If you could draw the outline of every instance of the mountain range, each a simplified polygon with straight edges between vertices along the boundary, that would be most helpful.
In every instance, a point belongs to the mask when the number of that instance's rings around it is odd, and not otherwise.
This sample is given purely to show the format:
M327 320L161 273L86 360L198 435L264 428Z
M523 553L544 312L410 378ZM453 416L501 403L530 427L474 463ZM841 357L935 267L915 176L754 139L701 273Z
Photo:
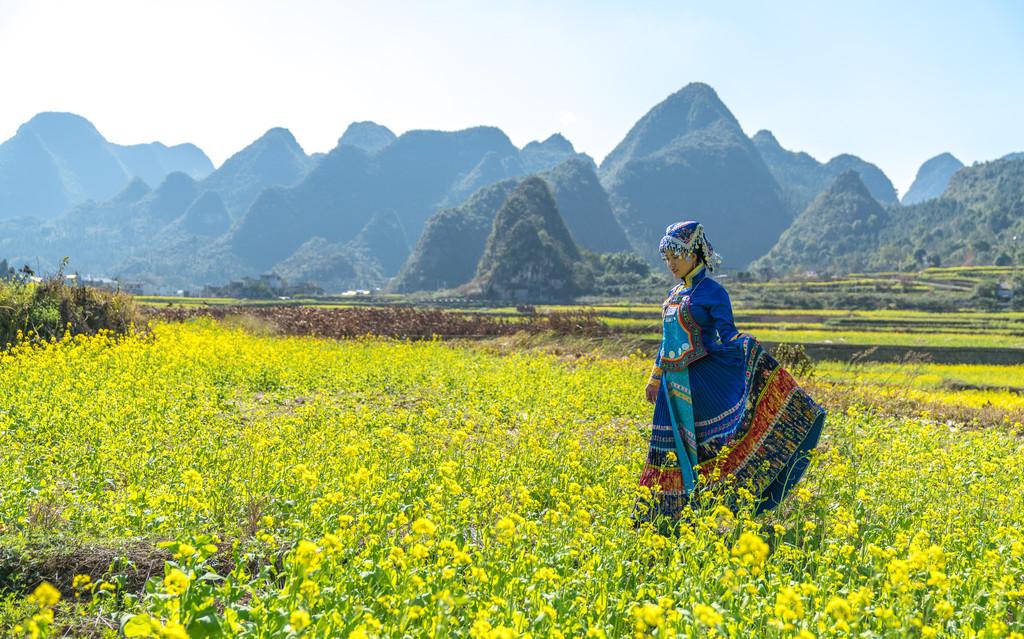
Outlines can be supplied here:
M1024 158L988 162L961 169L954 174L940 196L903 207L883 207L872 196L857 174L851 170L842 174L798 216L771 250L751 266L756 271L768 271L780 274L812 272L839 275L852 272L910 270L930 266L1019 264L1022 256L1021 241L1024 236Z
M507 179L480 189L467 201L458 207L441 209L429 219L411 255L389 287L392 291L405 292L450 288L466 283L472 278L483 255L498 212L505 205L505 201L520 184L517 179ZM593 252L619 252L631 250L628 240L617 224L606 194L600 184L592 161L574 156L550 170L534 174L546 184L559 216L569 232L574 244Z
M180 171L198 180L213 172L213 164L199 148L191 144L183 144L169 147L159 142L126 146L109 143L88 120L74 114L47 112L38 114L20 127L12 138L0 144L0 219L19 217L50 219L87 200L104 201L118 193L134 178L139 178L151 185L156 185L172 172Z
M752 140L783 192L785 200L793 218L797 215L840 174L851 170L855 172L873 198L883 204L898 204L896 190L889 179L876 165L849 154L841 154L822 164L807 153L785 150L769 130L762 130L753 135Z
M305 178L292 187L265 190L224 240L233 252L256 270L265 270L289 256L309 237L318 236L335 243L351 240L375 213L390 211L397 215L408 237L418 238L426 219L440 206L456 206L481 186L503 179L524 174L522 154L500 130L492 127L477 127L456 132L409 131L372 153L352 144L340 144L317 163ZM575 154L571 147L547 160L560 160Z
M997 162L965 167L949 153L925 161L901 205L891 182L875 164L845 153L822 163L805 153L785 149L769 130L749 137L710 85L694 82L673 93L639 119L599 166L559 133L517 148L499 128L482 126L456 131L413 130L400 135L375 122L352 122L329 153L307 154L287 129L274 127L216 168L195 145L119 145L108 142L87 120L72 114L42 113L0 146L0 256L47 271L69 255L72 269L138 281L147 290L167 293L273 271L291 281L310 281L328 290L383 287L399 293L457 287L464 294L564 296L585 291L585 280L565 260L639 270L632 258L592 259L591 254L632 253L657 266L657 242L667 225L683 219L701 219L728 269L777 273L879 269L894 261L982 263L1020 259L1015 245L1002 238L1024 217L1015 198L1021 178L1012 155ZM565 282L558 290L543 287L508 264L488 263L514 258L538 261L534 272ZM965 246L941 240L929 226L967 229ZM526 244L518 253L504 239L509 229ZM865 237L886 254L863 251Z

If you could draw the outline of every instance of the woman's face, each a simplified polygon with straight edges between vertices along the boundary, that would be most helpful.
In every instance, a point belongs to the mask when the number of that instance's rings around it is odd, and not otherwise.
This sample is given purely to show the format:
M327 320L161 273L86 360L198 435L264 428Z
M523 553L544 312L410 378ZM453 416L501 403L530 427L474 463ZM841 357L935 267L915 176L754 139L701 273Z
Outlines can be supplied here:
M675 277L681 279L696 266L697 258L696 254L692 253L688 255L677 255L671 252L665 252L663 255L669 269Z

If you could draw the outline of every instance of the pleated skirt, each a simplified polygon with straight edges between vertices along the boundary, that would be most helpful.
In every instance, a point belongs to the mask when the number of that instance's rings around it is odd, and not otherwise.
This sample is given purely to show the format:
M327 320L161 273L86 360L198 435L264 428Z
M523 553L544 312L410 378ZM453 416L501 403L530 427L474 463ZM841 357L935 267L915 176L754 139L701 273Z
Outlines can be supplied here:
M722 483L744 487L756 497L758 513L776 507L802 476L809 460L809 452L816 447L825 421L826 411L814 401L760 344L752 335L741 335L689 366L698 457L698 484L695 494L714 486L722 494ZM651 521L661 515L677 518L686 506L696 504L695 495L686 494L675 453L664 382L660 388L654 411L648 455L639 482L643 490L632 513L635 521ZM722 503L735 509L736 500L725 498Z

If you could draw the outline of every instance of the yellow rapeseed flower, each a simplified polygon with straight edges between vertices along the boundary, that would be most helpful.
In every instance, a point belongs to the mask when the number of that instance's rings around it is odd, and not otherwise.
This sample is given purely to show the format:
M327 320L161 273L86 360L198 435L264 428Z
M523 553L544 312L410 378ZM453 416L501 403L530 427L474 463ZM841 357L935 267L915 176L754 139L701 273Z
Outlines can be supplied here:
M299 591L301 596L308 602L314 599L320 592L319 586L316 582L306 579L300 585Z
M509 517L502 517L495 523L495 533L498 538L503 541L509 541L514 537L516 529L515 521Z
M745 530L740 536L731 551L731 555L737 558L746 565L751 566L757 566L763 563L767 559L769 552L769 545L756 533Z
M304 609L296 609L289 614L289 623L294 630L300 632L309 626L311 622L310 614Z
M664 609L657 604L648 602L638 607L636 616L644 622L647 626L654 627L658 626L662 622L664 615Z
M169 594L178 595L183 594L187 589L191 580L189 576L181 570L177 568L172 568L164 578L164 588Z
M29 598L30 601L44 607L50 607L54 606L59 602L61 595L59 591L54 586L48 582L44 581L35 588Z
M296 546L292 554L292 560L294 564L302 569L304 574L308 574L317 568L323 559L320 551L316 544L308 540L301 540Z
M159 634L162 639L189 639L189 638L186 628L182 625L178 623L169 623L161 629Z
M693 615L701 624L711 627L716 627L723 623L723 616L716 610L712 607L708 605L698 603L693 606Z
M802 599L798 591L790 586L785 586L779 590L777 594L774 609L775 615L779 618L785 621L793 621L802 617L804 613L804 609Z
M429 519L424 517L420 517L413 522L411 528L417 534L425 536L433 536L436 531L436 524Z
M842 597L836 596L832 596L828 601L825 607L825 612L838 621L843 621L847 622L851 620L854 615L848 600Z
M954 611L953 605L947 600L941 600L935 604L934 610L939 617L946 620L952 618Z

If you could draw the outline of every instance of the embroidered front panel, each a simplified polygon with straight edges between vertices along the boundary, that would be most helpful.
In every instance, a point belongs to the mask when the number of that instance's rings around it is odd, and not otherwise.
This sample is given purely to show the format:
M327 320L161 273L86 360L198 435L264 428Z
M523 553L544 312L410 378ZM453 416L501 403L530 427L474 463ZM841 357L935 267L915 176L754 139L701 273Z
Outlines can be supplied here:
M663 305L663 340L661 348L661 369L667 371L681 371L691 363L706 355L707 351L701 336L701 327L694 319L690 310L691 298L690 293L681 293L678 289L674 289Z

